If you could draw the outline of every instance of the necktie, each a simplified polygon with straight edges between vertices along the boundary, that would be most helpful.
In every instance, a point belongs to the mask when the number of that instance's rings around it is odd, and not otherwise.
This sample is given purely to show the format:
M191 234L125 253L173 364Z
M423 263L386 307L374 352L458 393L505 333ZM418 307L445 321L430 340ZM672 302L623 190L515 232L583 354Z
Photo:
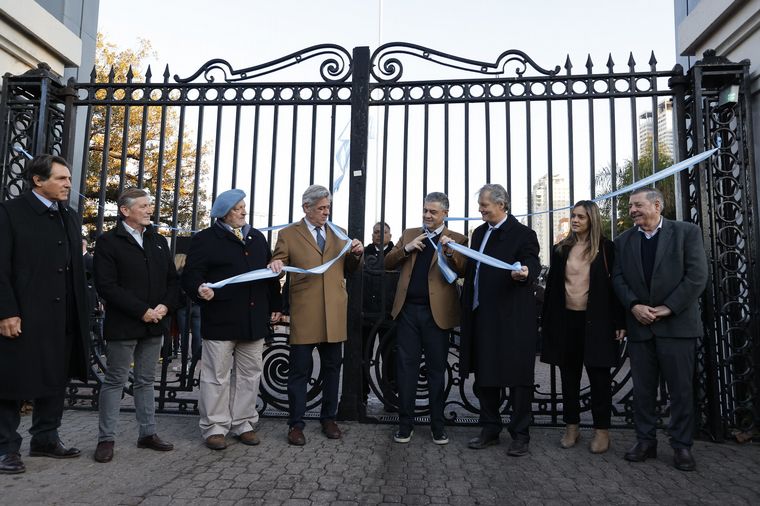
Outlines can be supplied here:
M475 278L474 276L473 310L477 308L479 304L479 277L480 261L476 265ZM490 226L484 235L483 240L479 249L479 252L482 253L490 236L492 231L496 227Z
M325 239L321 232L321 227L317 227L316 230L316 237L317 243L321 251L324 252L325 244Z
M238 240L243 241L243 236L240 228L233 228L233 232L235 236L236 236Z

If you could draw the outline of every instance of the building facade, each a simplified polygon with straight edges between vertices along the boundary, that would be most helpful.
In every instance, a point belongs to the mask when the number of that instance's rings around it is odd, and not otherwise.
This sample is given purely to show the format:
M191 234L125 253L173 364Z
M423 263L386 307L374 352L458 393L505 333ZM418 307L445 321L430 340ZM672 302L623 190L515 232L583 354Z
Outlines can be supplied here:
M678 62L687 70L703 57L703 53L709 49L715 49L716 56L726 58L733 62L750 61L750 76L751 104L753 129L754 165L757 169L760 165L760 0L675 0L676 47L678 55Z

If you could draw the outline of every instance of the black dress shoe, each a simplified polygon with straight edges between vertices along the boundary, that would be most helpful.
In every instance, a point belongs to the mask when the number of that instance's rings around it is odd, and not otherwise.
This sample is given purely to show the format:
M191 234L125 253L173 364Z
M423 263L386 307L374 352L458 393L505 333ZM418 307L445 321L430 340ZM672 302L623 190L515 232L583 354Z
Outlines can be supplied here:
M519 457L527 455L529 452L529 442L521 440L513 440L511 443L507 452L507 455L515 457Z
M46 457L62 459L80 457L81 451L76 448L66 448L59 440L58 442L45 445L35 446L31 446L29 455L33 457L37 457L41 456Z
M648 443L639 441L624 455L624 459L633 462L642 462L649 458L657 458L657 444L654 442Z
M472 439L468 443L468 448L473 449L483 449L489 446L495 445L499 444L499 436L486 436L482 434L477 437Z
M156 433L151 435L143 437L138 439L137 444L138 448L146 448L158 451L170 451L174 449L173 444L164 441L159 438Z
M679 470L684 471L691 471L695 470L696 465L690 449L686 448L675 448L674 451L674 467Z
M0 474L17 474L25 472L25 466L22 461L19 453L9 453L0 456Z

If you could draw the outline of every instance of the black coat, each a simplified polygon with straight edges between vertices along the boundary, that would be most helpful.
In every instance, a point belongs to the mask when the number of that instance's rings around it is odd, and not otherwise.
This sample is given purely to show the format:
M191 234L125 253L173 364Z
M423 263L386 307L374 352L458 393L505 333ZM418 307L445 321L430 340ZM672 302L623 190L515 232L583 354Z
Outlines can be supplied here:
M479 279L479 306L477 310L486 321L484 328L475 328L472 307L476 261L468 260L463 292L462 331L460 374L464 379L473 371L479 386L499 387L508 386L524 386L533 385L537 335L537 312L532 286L541 269L538 256L539 246L535 232L520 223L510 214L505 222L491 233L483 253L509 263L518 261L529 269L529 276L527 280L519 282L512 279L511 272L481 264ZM489 224L483 224L473 231L470 247L478 251Z
M21 318L21 335L14 339L0 336L0 399L33 399L62 393L71 376L86 380L89 368L89 338L88 309L81 246L81 225L74 211L61 203L60 218L35 197L30 191L13 200L0 203L0 319L17 316ZM73 348L67 357L67 322ZM67 294L71 318L67 320Z
M623 308L615 295L611 280L611 276L615 258L614 243L604 238L600 244L598 253L590 266L588 302L587 301L584 349L584 362L587 367L615 367L619 361L618 343L615 339L615 329L625 329L625 317ZM542 315L542 361L554 365L562 365L565 354L565 340L566 323L564 319L566 298L565 283L565 269L570 247L565 247L560 250L554 247L551 254L550 268L547 278Z
M279 280L275 278L229 285L214 290L215 294L212 300L206 301L198 298L198 288L204 283L218 281L253 270L265 268L272 256L271 251L264 235L252 227L244 237L245 243L237 239L232 232L216 223L210 227L199 232L193 237L182 277L182 285L185 291L201 308L201 329L203 339L218 340L256 340L266 337L271 332L269 324L271 313L281 311L282 306Z
M106 340L130 340L161 336L168 333L171 317L167 315L157 323L146 323L141 319L147 310L163 303L171 312L179 306L179 280L166 238L159 234L151 227L146 228L143 235L143 247L125 230L123 222L118 220L116 227L102 234L97 241L94 256L95 287L105 304L104 336Z

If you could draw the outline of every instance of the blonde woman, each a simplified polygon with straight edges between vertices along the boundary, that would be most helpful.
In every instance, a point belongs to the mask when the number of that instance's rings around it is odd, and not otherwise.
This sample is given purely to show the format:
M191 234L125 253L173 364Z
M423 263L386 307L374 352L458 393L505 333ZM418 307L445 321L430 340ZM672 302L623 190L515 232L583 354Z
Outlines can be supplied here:
M593 419L594 435L589 447L592 453L605 453L609 447L609 431L611 420L611 369L618 363L618 343L625 335L624 312L614 293L610 276L614 260L614 244L602 235L600 211L593 201L579 201L571 210L571 232L552 251L542 315L543 346L542 361L559 367L561 372L564 420L566 429L560 443L563 449L573 447L580 438L580 383L584 364L591 388L591 410Z

